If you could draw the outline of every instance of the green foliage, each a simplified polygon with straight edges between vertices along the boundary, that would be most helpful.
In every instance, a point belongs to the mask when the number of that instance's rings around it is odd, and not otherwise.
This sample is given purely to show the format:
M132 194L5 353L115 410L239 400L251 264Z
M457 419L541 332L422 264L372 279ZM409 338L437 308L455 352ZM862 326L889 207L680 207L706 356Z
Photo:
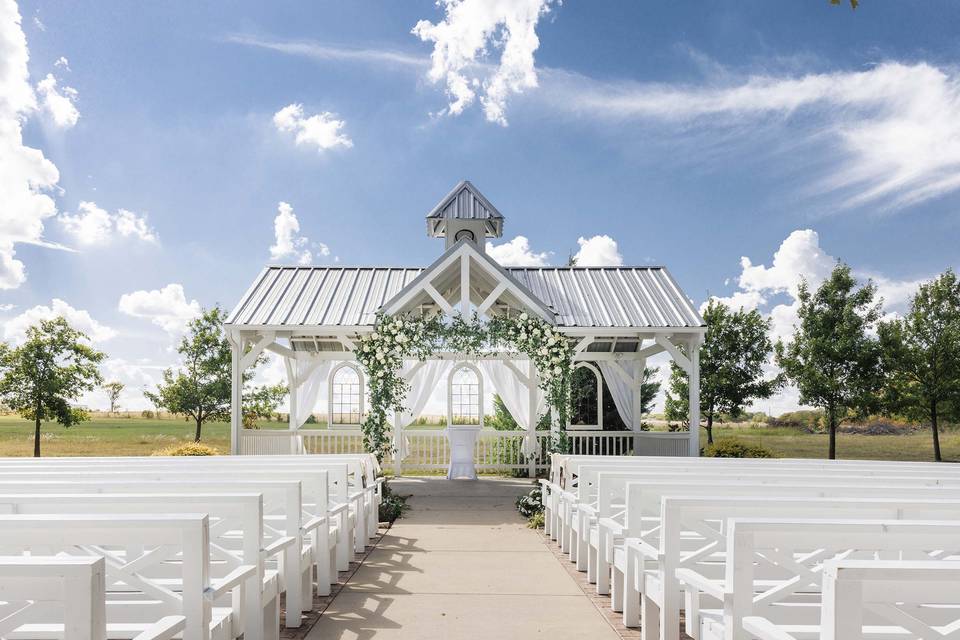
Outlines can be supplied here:
M193 442L164 448L154 451L150 456L211 456L220 455L220 450L197 442Z
M532 515L528 520L527 524L528 528L533 529L543 529L544 525L545 515L543 510Z
M101 386L107 393L110 404L110 413L114 413L117 409L117 404L119 397L125 386L124 384L118 381L111 381Z
M747 406L755 400L768 398L780 388L782 380L779 376L769 380L765 379L763 368L773 352L773 345L769 337L770 319L764 319L758 311L732 310L715 300L710 300L703 315L707 328L704 341L700 348L700 411L706 422L708 444L713 442L713 423L723 415L739 417ZM680 367L672 362L670 382L665 408L668 420L686 421L689 413L688 377Z
M411 508L408 504L408 496L402 496L394 492L386 482L382 486L382 494L378 517L380 522L393 522L397 519L402 517L405 512Z
M847 417L869 415L877 405L877 394L881 385L880 353L879 342L869 334L881 315L879 304L874 303L875 287L869 282L859 289L848 265L838 263L829 278L812 294L804 281L799 288L799 323L789 344L777 343L776 361L800 392L800 403L823 409L826 413L829 436L829 459L836 458L836 430L839 423Z
M141 417L147 419L154 419L156 416L154 412L150 410L145 410L141 411Z
M264 419L269 419L289 393L285 384L257 386L243 394L243 424L245 428L257 428L257 420Z
M83 392L90 391L103 382L98 367L106 355L88 346L87 336L71 327L63 317L42 321L26 330L26 340L22 345L12 348L0 342L0 401L23 417L35 421L34 456L40 456L41 422L53 420L67 427L89 419L88 414L71 406Z
M469 321L457 315L445 324L440 316L425 318L411 315L402 317L378 316L377 331L358 338L356 355L367 376L370 399L370 408L362 424L365 448L381 460L393 450L389 435L388 412L402 411L409 385L400 374L405 359L424 360L437 351L448 350L475 355L508 347L514 348L528 356L533 362L539 375L540 386L544 391L549 405L557 411L562 424L567 424L572 348L564 336L540 319L522 313L515 317L498 316L485 325L475 314Z
M718 438L716 442L708 445L704 448L703 455L707 457L732 458L772 458L776 457L774 453L760 446L747 444L734 438Z
M519 496L515 502L516 507L521 516L529 520L533 516L538 513L542 513L544 508L542 502L542 491L538 482L529 493Z
M145 396L157 407L192 418L195 423L195 441L200 442L202 425L207 421L228 420L230 416L231 398L231 346L223 331L224 311L216 305L190 322L187 333L182 339L177 349L183 360L182 368L176 370L168 369L163 372L163 383L159 385L156 392L145 392ZM244 371L243 382L249 381L253 375L252 371ZM254 365L262 363L266 356L260 356Z
M935 461L942 461L939 437L939 426L941 419L960 419L960 283L952 270L948 270L933 281L923 284L913 298L908 313L903 317L880 323L878 332L882 349L882 362L885 375L884 402L886 410L919 421L928 422L931 426Z
M855 10L859 4L859 0L849 0L851 8ZM830 4L835 5L841 5L843 2L843 0L830 0Z

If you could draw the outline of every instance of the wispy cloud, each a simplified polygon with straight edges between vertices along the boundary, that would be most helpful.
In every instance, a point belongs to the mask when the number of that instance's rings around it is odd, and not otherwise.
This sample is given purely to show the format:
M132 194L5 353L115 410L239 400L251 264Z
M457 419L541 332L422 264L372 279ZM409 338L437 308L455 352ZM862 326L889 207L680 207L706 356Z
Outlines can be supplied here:
M227 42L240 45L260 48L290 55L300 56L322 61L344 61L384 65L398 65L406 67L424 68L430 66L430 60L425 56L385 49L348 47L308 40L286 40L263 38L246 34L232 34L223 39Z

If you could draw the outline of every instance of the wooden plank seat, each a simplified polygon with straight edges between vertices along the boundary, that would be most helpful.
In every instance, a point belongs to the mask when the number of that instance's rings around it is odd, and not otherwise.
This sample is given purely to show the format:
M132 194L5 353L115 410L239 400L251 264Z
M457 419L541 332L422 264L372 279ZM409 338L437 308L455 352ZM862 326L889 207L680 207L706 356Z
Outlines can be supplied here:
M906 638L948 638L960 629L960 561L863 560L835 559L822 563L822 599L819 625L780 625L760 616L748 616L743 619L743 629L760 640L900 640Z
M1 556L0 564L0 637L18 640L104 640L108 637L106 610L106 574L104 558L97 556L52 557L40 556ZM143 627L134 640L169 640L184 629L184 616L167 616Z
M231 616L235 613L230 607L216 607L212 604L223 595L243 586L257 568L251 565L242 565L221 580L210 578L210 548L208 518L203 514L151 515L102 514L36 514L32 515L0 515L0 548L47 555L99 555L105 558L107 634L112 638L134 638L164 616L175 615L184 617L183 640L229 640L233 635ZM176 590L149 577L150 568L171 559L179 559L178 585Z
M723 580L710 579L691 570L681 574L687 584L697 583L700 590L714 590L723 602L721 610L700 610L700 640L748 640L754 636L744 625L744 618L763 618L774 625L801 630L814 628L821 620L821 605L833 596L822 590L825 561L873 560L893 557L905 560L955 560L960 541L960 523L942 521L731 518L728 522L725 570ZM947 588L941 596L933 596L932 590L916 585L918 599L953 606L945 613L957 620L956 585L951 589ZM854 616L864 603L848 598L839 602ZM945 604L938 601L943 595L954 595ZM906 616L900 615L894 624L906 622ZM904 638L917 637L915 627ZM896 612L886 608L887 615L898 616ZM928 629L925 637L937 637Z

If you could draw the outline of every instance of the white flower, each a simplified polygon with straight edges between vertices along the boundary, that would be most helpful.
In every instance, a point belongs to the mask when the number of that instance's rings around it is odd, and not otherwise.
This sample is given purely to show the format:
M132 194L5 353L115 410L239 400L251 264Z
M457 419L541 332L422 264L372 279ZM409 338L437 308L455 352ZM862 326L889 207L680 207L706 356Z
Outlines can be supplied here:
M525 312L520 314L519 319L522 323L523 322L527 321L528 317L527 312L526 314Z
M558 375L562 374L562 369L560 366L556 366L555 368L554 366L554 372L557 376Z
M547 356L549 353L548 349L545 347L541 347L540 352L539 350L540 355L545 356Z

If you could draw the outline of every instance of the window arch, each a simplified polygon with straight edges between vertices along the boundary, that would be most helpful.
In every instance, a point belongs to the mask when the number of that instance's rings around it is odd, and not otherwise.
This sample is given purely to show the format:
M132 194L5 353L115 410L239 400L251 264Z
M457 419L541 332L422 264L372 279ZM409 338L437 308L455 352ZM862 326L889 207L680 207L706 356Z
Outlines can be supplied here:
M478 368L471 363L462 363L453 368L448 377L448 425L483 425L483 378Z
M575 430L603 430L603 418L602 401L603 397L602 376L600 372L594 365L587 362L578 362L574 368L571 381L571 407L568 428Z
M342 363L332 371L329 380L328 408L329 412L328 427L340 426L355 427L361 424L364 408L364 377L362 371L356 366L350 363Z

